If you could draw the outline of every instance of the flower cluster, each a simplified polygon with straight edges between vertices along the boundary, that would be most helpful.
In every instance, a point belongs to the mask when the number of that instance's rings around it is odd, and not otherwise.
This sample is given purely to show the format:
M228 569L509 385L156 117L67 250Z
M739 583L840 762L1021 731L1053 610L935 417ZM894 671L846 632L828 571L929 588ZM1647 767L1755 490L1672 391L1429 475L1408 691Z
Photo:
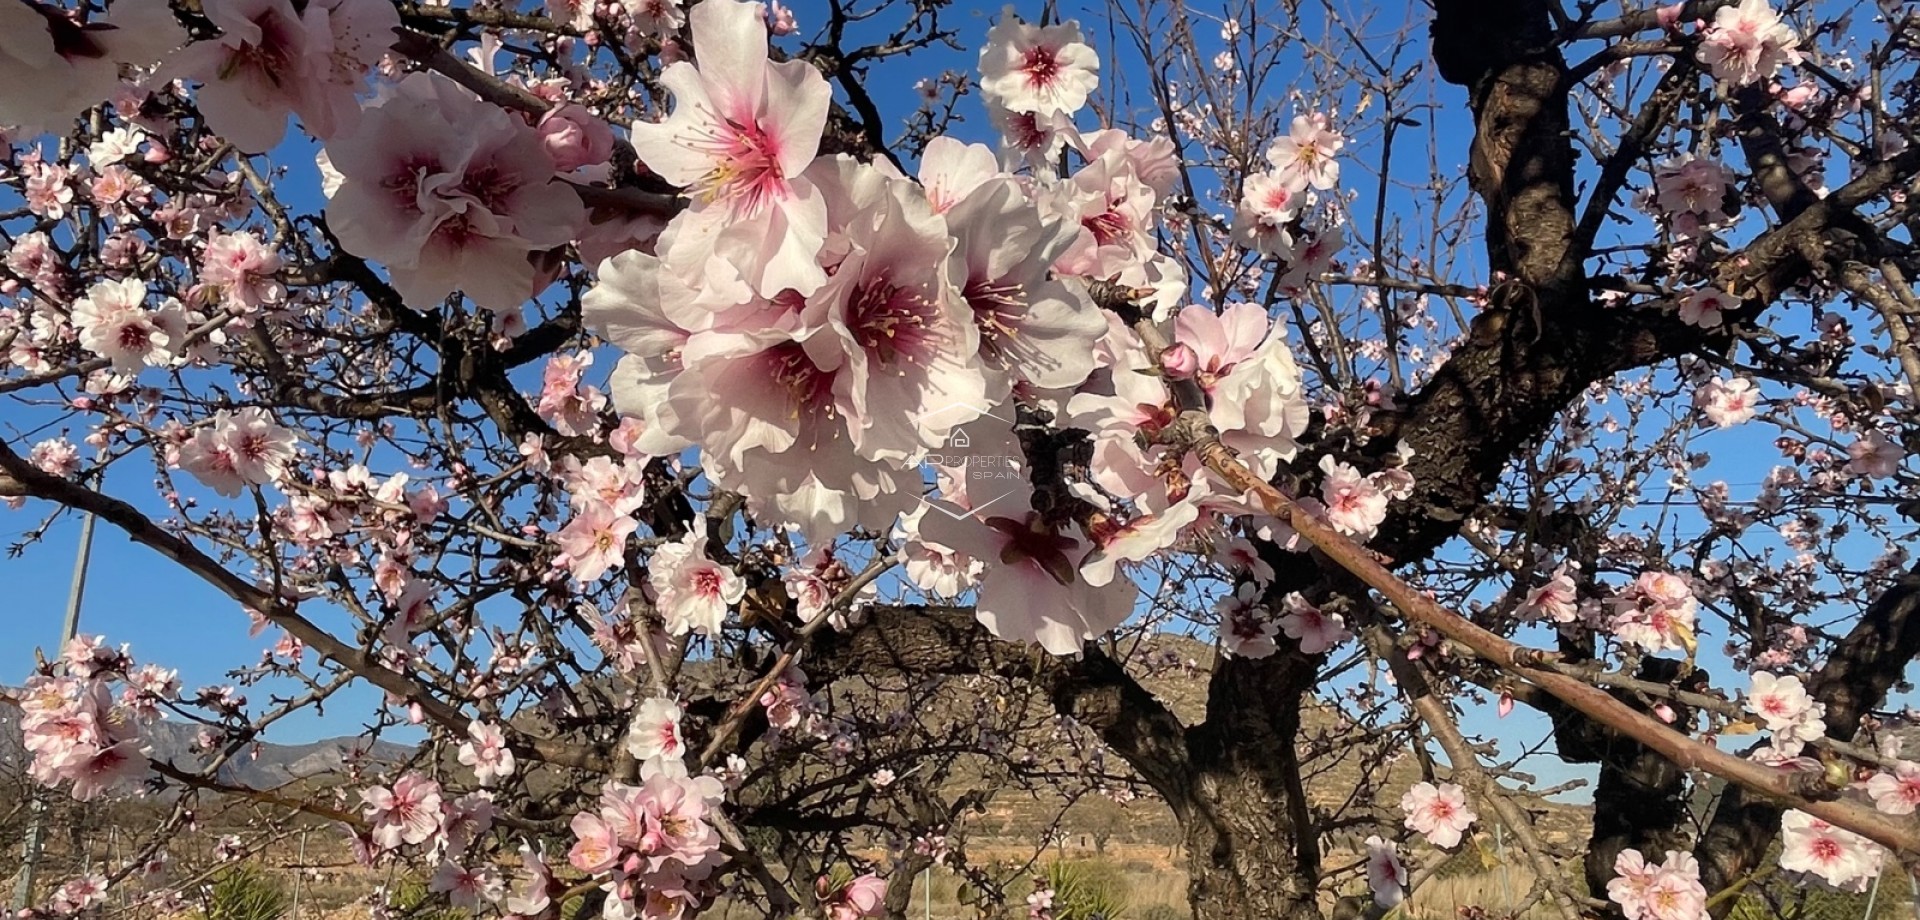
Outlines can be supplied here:
M110 649L99 636L79 636L69 642L60 661L61 672L30 677L21 698L21 729L31 777L49 788L71 782L70 795L83 803L140 781L147 773L149 748L140 729L160 717L159 705L178 698L179 686L175 673L150 665L137 667L125 650Z
M1617 856L1614 865L1615 878L1607 884L1607 897L1618 906L1627 920L1702 920L1706 915L1707 893L1699 877L1700 865L1690 853L1666 851L1664 862L1649 865L1641 851L1626 848Z
M1792 676L1781 677L1761 670L1752 676L1752 684L1745 703L1746 710L1760 719L1772 734L1772 756L1779 758L1796 758L1807 743L1824 736L1826 731L1824 719L1826 706L1810 697L1799 678Z
M575 815L570 826L576 839L567 859L578 871L605 878L609 917L672 917L703 904L703 883L724 860L720 836L708 817L717 810L725 792L720 780L710 777L691 778L672 769L668 761L649 761L641 786L609 783L601 795L599 809Z
M1682 650L1691 656L1696 648L1695 627L1698 603L1685 578L1666 572L1645 572L1611 599L1611 632L1622 642L1652 653L1668 650Z

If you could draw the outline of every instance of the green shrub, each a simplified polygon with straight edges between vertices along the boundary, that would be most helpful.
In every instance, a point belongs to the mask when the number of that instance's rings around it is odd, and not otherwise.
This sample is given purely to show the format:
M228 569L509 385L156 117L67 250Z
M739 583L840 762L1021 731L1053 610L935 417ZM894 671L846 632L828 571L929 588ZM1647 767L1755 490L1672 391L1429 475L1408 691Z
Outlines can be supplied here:
M1048 866L1047 883L1054 891L1052 912L1056 920L1121 920L1130 904L1126 883L1118 871L1106 863L1094 861L1060 861Z
M205 920L279 920L286 914L290 901L288 894L278 881L253 866L239 866L222 874L207 892L202 914Z

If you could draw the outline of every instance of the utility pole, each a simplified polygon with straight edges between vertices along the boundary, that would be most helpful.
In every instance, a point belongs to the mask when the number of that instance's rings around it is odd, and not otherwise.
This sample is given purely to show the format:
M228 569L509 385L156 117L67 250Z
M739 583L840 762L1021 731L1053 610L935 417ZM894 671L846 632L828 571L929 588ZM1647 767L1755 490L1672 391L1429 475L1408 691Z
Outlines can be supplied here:
M41 855L49 806L43 790L31 786L29 823L27 828L21 869L14 898L14 911L23 911L31 906L37 864ZM89 513L84 516L71 587L63 624L61 641L56 651L63 651L67 643L77 635L95 522L95 516Z

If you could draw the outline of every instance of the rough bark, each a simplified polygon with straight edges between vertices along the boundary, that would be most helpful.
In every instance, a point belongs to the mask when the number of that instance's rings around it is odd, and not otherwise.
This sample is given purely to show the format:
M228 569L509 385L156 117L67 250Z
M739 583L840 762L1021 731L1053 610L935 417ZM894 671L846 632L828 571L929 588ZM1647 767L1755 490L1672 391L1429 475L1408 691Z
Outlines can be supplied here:
M1265 659L1219 658L1210 684L1208 720L1188 733L1191 817L1181 821L1188 853L1189 895L1197 920L1254 920L1319 917L1315 899L1319 870L1318 835L1308 810L1297 751L1301 704L1317 673L1316 661L1284 652Z

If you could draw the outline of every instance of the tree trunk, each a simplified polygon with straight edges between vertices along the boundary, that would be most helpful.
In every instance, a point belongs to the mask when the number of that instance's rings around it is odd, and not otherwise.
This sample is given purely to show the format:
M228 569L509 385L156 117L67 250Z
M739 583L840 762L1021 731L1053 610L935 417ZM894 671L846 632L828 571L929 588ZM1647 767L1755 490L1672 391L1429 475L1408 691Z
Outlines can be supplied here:
M1191 781L1184 807L1178 807L1188 854L1189 896L1196 920L1282 920L1321 917L1316 902L1319 868L1318 840L1304 792L1296 748L1302 702L1318 668L1316 662L1296 653L1284 652L1263 660L1220 657L1210 687L1208 720L1189 733Z

